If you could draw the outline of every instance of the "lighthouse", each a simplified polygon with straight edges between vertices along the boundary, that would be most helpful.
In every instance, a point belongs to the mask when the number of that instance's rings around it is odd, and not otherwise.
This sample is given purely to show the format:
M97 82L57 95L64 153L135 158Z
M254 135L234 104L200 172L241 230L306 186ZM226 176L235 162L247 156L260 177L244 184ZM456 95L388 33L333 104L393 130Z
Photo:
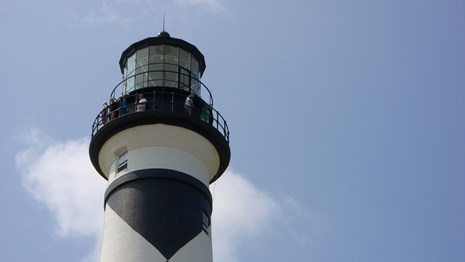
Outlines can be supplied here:
M172 37L164 30L155 37L150 37L134 43L122 52L119 62L123 80L113 88L93 123L89 153L91 161L97 172L109 183L104 195L104 225L100 261L105 262L129 261L180 262L212 262L212 233L211 229L212 199L209 186L223 174L230 162L229 129L225 119L215 107L211 90L200 80L206 68L204 56L195 46L184 40Z

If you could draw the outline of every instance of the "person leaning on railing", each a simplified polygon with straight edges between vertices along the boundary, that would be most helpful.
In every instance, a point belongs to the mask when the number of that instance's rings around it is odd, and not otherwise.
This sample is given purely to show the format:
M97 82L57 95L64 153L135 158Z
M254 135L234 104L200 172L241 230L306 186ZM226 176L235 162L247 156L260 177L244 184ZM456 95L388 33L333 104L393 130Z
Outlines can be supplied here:
M190 95L186 97L185 104L184 103L185 108L185 112L189 115L193 114L192 113L192 109L194 106L194 99L195 95L196 94L192 93Z
M140 112L145 111L146 107L147 100L145 99L147 98L144 98L143 94L139 94L138 97L138 101L136 105L136 112Z
M206 122L210 122L210 116L211 110L210 112L210 107L206 102L202 107L200 114L200 118L201 120Z
M107 123L108 115L108 105L106 101L104 101L103 104L103 108L101 112L100 111L100 116L102 125L105 125Z
M124 114L128 113L127 100L127 94L123 94L120 98L121 110L122 114Z
M112 97L110 100L110 120L113 120L119 116L120 101Z

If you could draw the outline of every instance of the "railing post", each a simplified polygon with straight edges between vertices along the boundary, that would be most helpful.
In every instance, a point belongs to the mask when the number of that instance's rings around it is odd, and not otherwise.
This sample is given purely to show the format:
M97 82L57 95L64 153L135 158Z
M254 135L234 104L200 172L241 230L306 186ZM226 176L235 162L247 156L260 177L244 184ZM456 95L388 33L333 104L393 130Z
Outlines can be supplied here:
M134 102L134 112L137 112L137 108L138 98L138 93L135 93L134 96L135 97Z
M171 92L171 112L174 112L174 92Z

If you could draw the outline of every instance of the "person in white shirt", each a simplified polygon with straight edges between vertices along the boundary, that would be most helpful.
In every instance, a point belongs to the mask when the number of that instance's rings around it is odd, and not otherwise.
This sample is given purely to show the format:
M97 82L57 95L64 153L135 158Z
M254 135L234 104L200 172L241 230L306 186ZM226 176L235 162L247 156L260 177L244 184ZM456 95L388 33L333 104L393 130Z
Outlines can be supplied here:
M190 95L186 97L185 104L185 112L190 115L191 115L192 111L192 110L194 106L193 100L195 95L196 94L192 93Z
M145 99L141 93L140 95L139 93L138 98L139 99L136 106L136 112L140 112L145 111L146 107L147 99L146 101L146 97Z

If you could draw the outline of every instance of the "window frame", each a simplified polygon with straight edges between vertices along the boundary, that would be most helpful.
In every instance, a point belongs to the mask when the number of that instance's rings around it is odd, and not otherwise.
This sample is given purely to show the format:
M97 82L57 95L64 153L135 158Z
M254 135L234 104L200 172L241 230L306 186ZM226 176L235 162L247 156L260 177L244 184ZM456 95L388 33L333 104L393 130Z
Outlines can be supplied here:
M128 152L129 151L125 150L121 152L117 155L116 168L116 173L119 173L125 170L127 170L128 160Z

